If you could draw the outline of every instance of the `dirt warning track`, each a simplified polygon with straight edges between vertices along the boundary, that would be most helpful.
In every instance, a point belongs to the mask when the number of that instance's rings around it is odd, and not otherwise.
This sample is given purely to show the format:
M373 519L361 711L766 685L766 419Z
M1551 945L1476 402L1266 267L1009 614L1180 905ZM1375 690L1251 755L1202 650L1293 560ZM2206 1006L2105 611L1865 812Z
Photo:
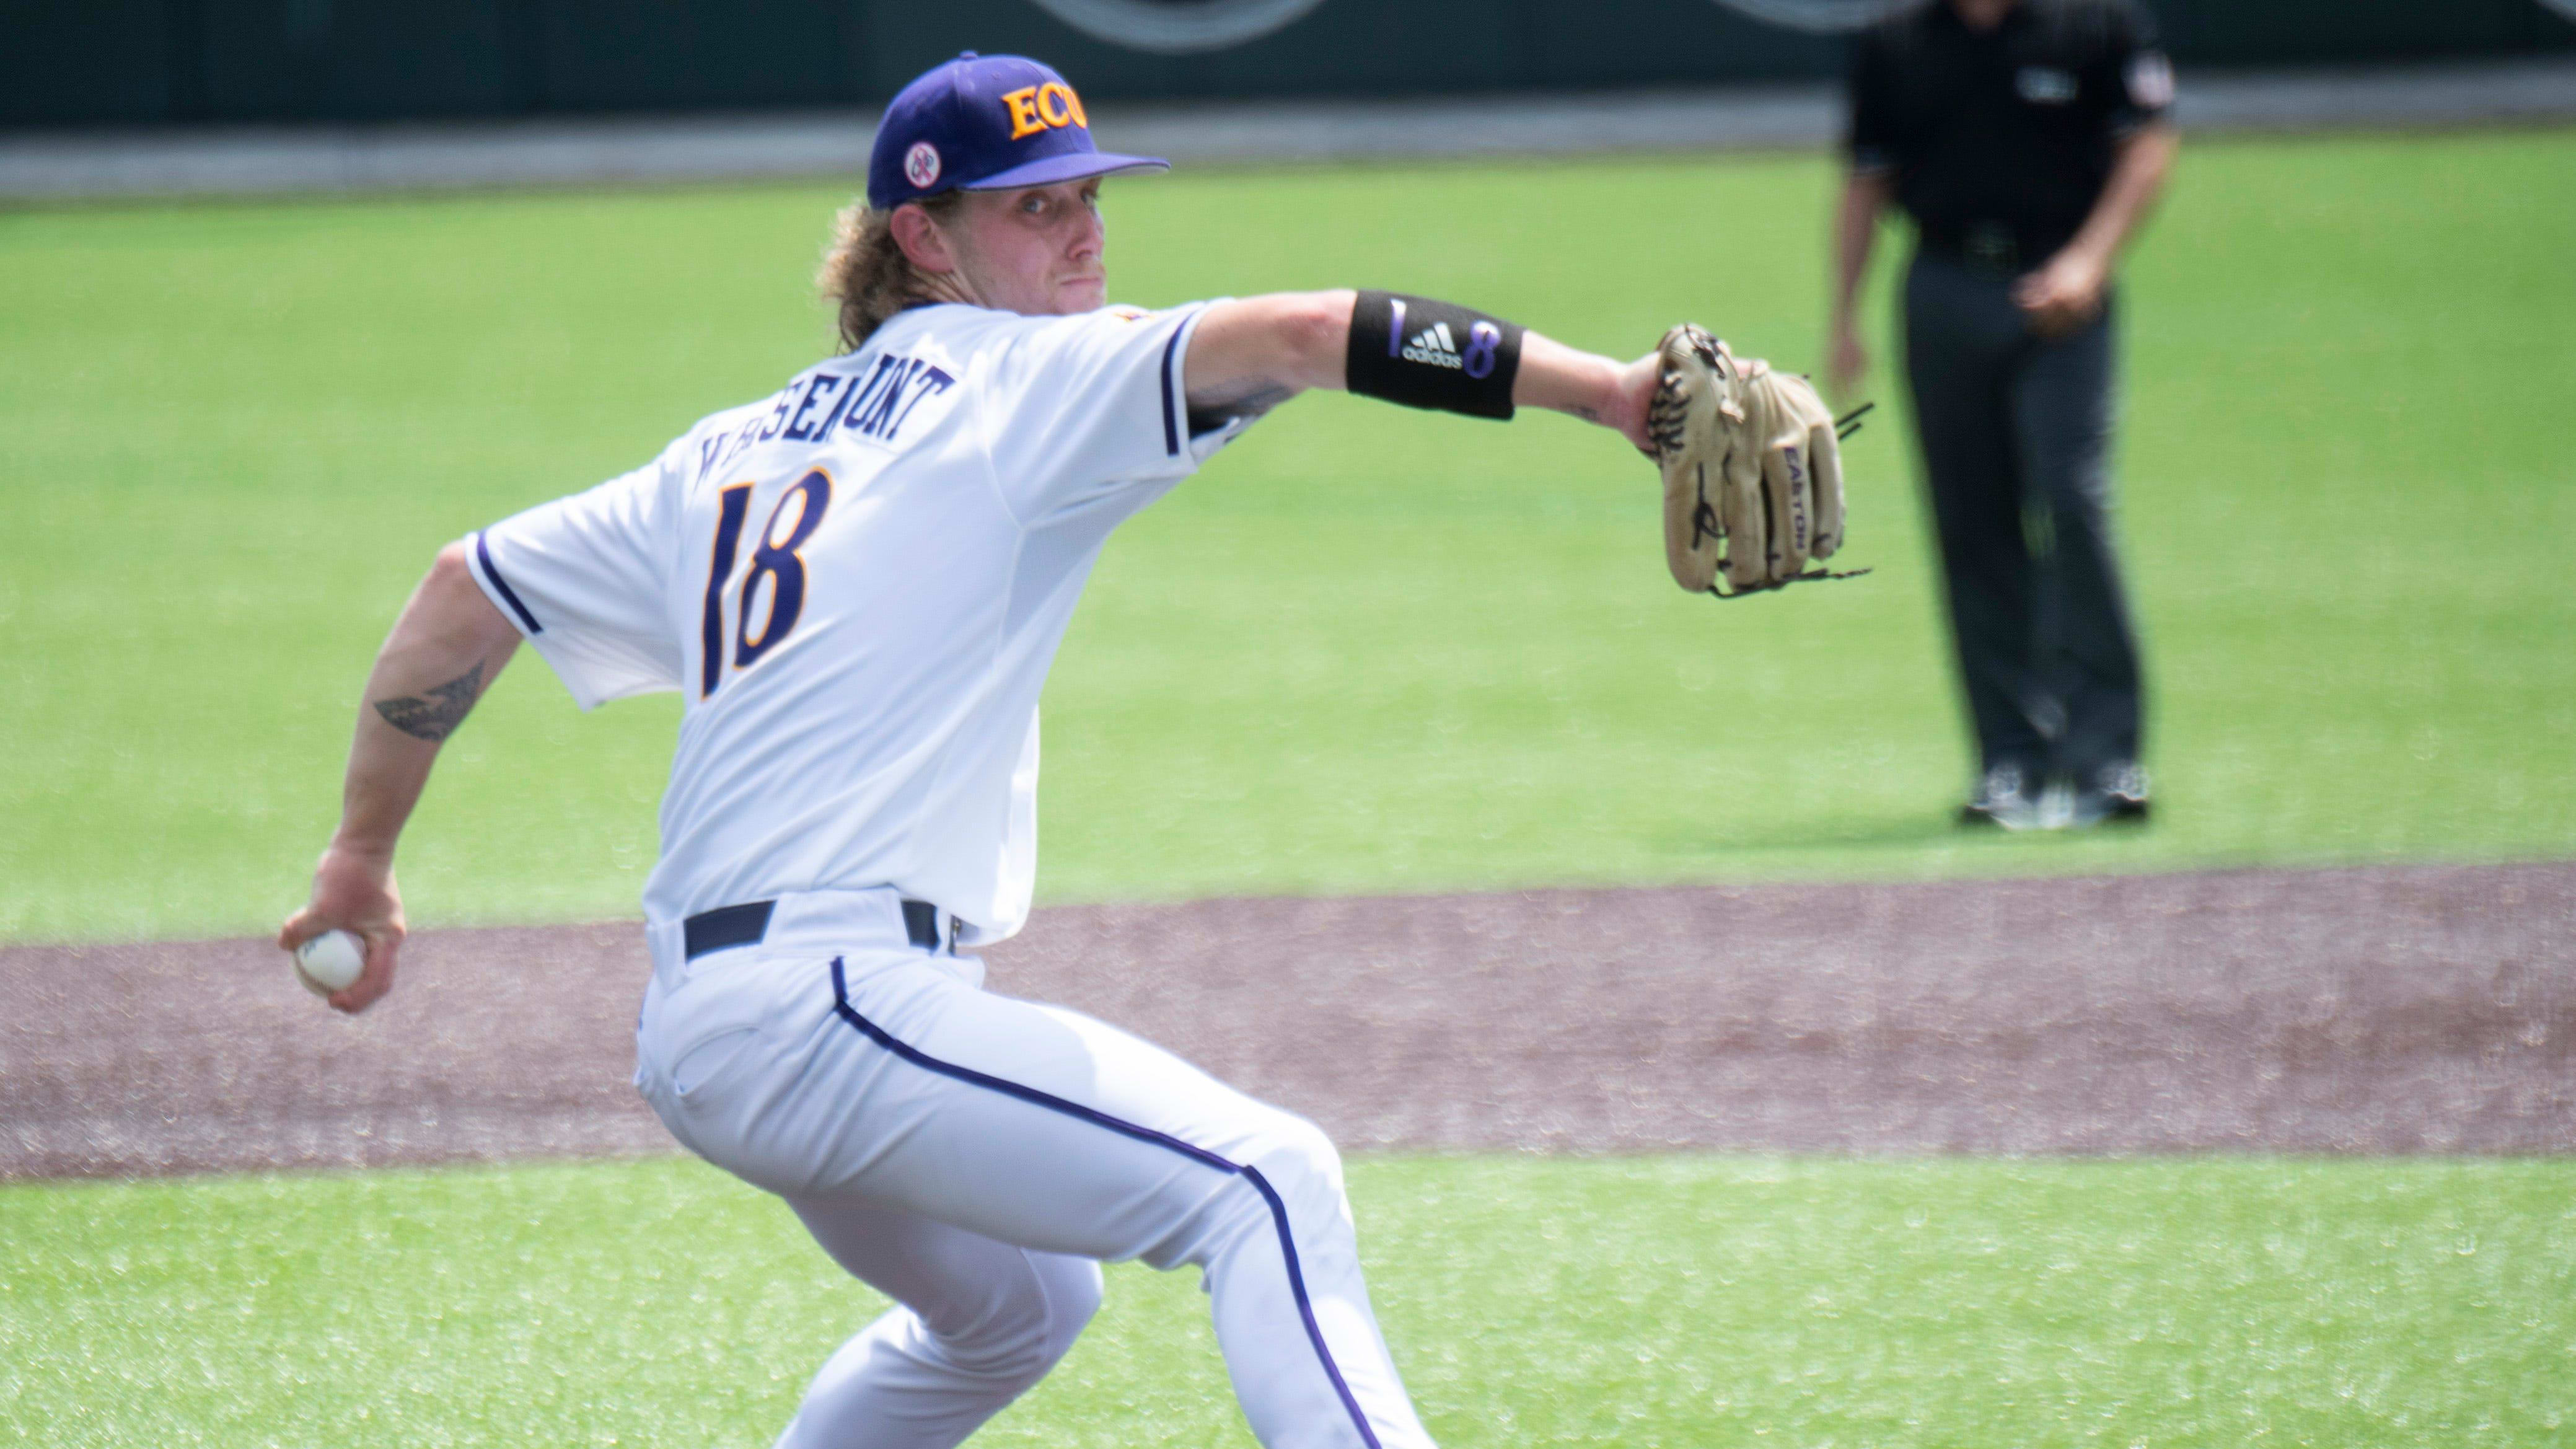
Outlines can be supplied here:
M990 988L1070 1004L1160 1041L1244 1089L1317 1118L1347 1148L2092 1153L2216 1150L2540 1153L2576 1151L2576 863L1940 883L1561 891L1429 897L1237 900L1049 909L990 957ZM632 1019L646 970L638 927L611 925L428 932L413 938L396 994L362 1019L337 1018L295 985L281 955L262 940L0 950L0 1177L90 1176L671 1151L674 1146L629 1088Z

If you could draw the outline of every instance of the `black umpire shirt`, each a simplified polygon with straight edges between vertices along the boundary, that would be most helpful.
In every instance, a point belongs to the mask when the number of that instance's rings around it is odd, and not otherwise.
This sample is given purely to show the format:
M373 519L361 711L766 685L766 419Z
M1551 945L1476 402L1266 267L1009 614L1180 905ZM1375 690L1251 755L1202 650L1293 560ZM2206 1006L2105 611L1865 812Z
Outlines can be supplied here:
M1994 268L2015 271L2035 268L2074 237L2098 199L2114 165L2118 140L2165 113L2173 92L2170 66L2157 48L2152 19L2131 0L2019 0L1990 32L1972 31L1947 0L1934 0L1865 31L1852 54L1848 148L1856 172L1893 172L1896 202L1916 220L1924 246Z

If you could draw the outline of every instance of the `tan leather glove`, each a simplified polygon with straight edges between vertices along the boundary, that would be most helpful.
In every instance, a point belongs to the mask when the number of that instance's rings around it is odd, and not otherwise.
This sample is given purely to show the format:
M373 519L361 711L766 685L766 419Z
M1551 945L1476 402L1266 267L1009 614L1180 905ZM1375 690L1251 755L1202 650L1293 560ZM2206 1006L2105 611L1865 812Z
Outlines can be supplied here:
M1662 376L1648 417L1665 491L1664 521L1669 568L1681 588L1725 596L1779 588L1800 580L1852 577L1807 567L1832 556L1844 541L1845 507L1836 422L1806 379L1774 371L1762 359L1737 360L1723 342L1687 323L1666 333L1660 348Z

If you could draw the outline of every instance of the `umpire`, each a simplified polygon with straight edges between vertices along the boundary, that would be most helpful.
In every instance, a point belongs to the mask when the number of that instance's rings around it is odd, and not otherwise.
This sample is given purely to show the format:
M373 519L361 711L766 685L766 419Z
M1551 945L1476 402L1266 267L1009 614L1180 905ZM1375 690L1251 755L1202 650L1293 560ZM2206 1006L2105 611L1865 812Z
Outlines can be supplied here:
M1905 360L1943 564L1957 661L1981 756L1978 785L1961 818L2018 829L2144 819L2149 795L2139 760L2142 694L2137 648L2112 548L2108 466L2114 355L2112 264L2162 188L2178 143L2167 116L2174 86L2148 17L2132 0L1934 0L1883 21L1859 38L1849 79L1849 174L1837 217L1829 384L1848 396L1869 365L1852 314L1880 214L1891 200L1913 218L1919 237L1904 289Z

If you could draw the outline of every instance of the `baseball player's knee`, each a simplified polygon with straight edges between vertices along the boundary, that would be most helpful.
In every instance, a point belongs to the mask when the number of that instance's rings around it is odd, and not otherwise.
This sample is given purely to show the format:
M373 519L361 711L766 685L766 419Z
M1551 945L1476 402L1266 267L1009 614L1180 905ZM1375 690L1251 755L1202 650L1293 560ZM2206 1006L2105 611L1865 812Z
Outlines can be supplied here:
M1170 1234L1137 1255L1148 1265L1167 1270L1188 1262L1207 1268L1242 1253L1274 1254L1282 1213L1300 1243L1350 1235L1350 1216L1343 1190L1343 1169L1339 1153L1321 1128L1292 1114L1268 1108L1254 1130L1236 1139L1231 1156L1234 1174L1224 1189L1199 1198Z
M1246 1167L1258 1172L1302 1231L1348 1220L1342 1159L1336 1147L1322 1128L1304 1118L1282 1113L1277 1124L1247 1159Z
M927 1325L952 1366L982 1378L1024 1386L1039 1379L1063 1357L1097 1311L1104 1293L1100 1265L1087 1259L1032 1253L1024 1255L1029 1271L983 1305L971 1319L963 1323Z
M1066 1353L1096 1313L1104 1298L1104 1282L1100 1264L1093 1260L1052 1255L1038 1260L1048 1304L1042 1344L1045 1367L1050 1367Z

